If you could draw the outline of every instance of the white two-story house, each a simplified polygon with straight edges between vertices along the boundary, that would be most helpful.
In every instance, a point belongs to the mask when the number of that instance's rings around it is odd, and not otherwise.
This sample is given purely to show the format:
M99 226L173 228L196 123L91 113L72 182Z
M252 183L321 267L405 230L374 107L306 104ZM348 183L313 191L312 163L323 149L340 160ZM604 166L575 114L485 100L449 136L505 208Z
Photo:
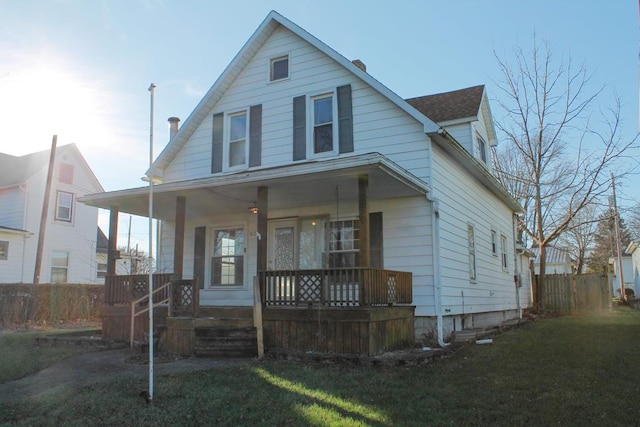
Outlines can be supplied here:
M494 326L520 315L517 277L519 273L515 247L514 216L521 209L494 177L489 149L498 143L484 85L444 93L404 100L373 77L361 61L347 59L302 28L277 13L269 14L178 130L175 120L171 139L147 173L159 179L154 188L154 216L161 221L157 270L199 281L200 306L253 306L253 277L259 277L267 306L292 306L311 311L317 304L330 308L355 306L373 297L354 272L359 268L409 273L411 279L407 297L394 295L401 277L392 274L384 279L388 297L375 303L408 303L415 308L411 326L416 339L435 335L443 342L456 330ZM148 187L88 195L81 200L88 205L144 216L148 215ZM348 271L338 278L333 271Z
M44 226L45 231L42 249L39 283L100 283L105 280L98 278L98 266L96 260L96 244L98 209L76 202L79 196L104 190L74 143L56 148L48 204ZM47 150L21 156L16 156L0 153L0 283L33 283L45 191L51 151Z

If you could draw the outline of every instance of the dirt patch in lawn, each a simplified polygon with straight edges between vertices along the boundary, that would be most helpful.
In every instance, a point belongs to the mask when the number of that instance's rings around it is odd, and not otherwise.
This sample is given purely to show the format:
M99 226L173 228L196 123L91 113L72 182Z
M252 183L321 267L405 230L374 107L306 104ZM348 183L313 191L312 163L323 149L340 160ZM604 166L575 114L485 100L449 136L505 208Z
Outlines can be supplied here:
M142 354L130 348L121 349L85 352L65 359L58 363L21 379L5 383L0 385L0 401L12 400L35 397L57 389L70 387L77 390L100 382L113 380L120 376L136 376L147 379L149 373L148 354ZM182 357L171 356L165 353L158 353L154 359L154 376L159 376L190 372L209 369L231 364L250 363L255 359L225 359Z

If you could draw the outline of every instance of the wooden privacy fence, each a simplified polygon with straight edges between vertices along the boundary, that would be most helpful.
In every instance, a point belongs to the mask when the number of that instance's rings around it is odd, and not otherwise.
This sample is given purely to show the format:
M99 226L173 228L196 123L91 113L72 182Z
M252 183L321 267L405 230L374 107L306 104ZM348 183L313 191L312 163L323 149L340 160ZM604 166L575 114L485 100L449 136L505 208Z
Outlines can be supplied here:
M605 274L596 273L598 274L576 275L578 276L566 275L546 275L545 280L543 293L544 297L544 309L547 311L561 313L570 313L574 311L593 311L606 309L611 306L611 298L609 286L609 277ZM540 294L541 284L539 280L539 276L535 276L535 289L538 296Z

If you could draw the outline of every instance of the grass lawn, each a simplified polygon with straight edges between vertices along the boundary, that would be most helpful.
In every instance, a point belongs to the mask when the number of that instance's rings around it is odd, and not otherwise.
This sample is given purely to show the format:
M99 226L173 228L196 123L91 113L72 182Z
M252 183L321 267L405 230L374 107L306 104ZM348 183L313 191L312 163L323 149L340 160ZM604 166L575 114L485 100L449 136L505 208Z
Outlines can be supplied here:
M605 315L563 317L540 320L497 336L492 345L465 346L448 358L429 365L406 367L360 367L326 364L305 364L271 361L234 365L196 373L155 378L155 403L148 407L137 394L146 388L147 380L127 378L98 384L78 390L42 395L36 399L0 403L0 423L24 425L137 425L298 426L328 426L533 425L628 426L640 422L640 408L637 403L640 386L640 311L619 308Z

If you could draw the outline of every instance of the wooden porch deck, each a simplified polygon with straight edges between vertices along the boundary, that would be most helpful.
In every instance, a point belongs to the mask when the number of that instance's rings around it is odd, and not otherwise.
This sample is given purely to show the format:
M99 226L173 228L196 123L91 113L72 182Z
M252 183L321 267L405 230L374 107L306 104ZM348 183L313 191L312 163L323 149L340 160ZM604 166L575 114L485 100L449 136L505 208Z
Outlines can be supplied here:
M369 268L348 268L342 269L296 270L261 272L257 278L259 282L265 353L272 349L280 351L335 353L371 356L387 351L411 347L414 342L414 308L411 304L412 282L411 273ZM217 355L215 346L226 347L230 355L242 353L241 348L252 354L254 347L247 342L253 338L251 329L255 330L252 307L200 307L199 293L194 280L171 281L172 274L153 275L153 288L157 289L170 281L169 304L154 308L154 320L160 348L175 354L192 355ZM148 288L148 276L112 276L107 278L103 311L103 338L129 341L131 315L131 302L144 295ZM134 338L142 341L149 328L147 315L135 319ZM238 340L239 329L246 329L249 335L244 335ZM153 301L162 301L164 295L155 295Z

